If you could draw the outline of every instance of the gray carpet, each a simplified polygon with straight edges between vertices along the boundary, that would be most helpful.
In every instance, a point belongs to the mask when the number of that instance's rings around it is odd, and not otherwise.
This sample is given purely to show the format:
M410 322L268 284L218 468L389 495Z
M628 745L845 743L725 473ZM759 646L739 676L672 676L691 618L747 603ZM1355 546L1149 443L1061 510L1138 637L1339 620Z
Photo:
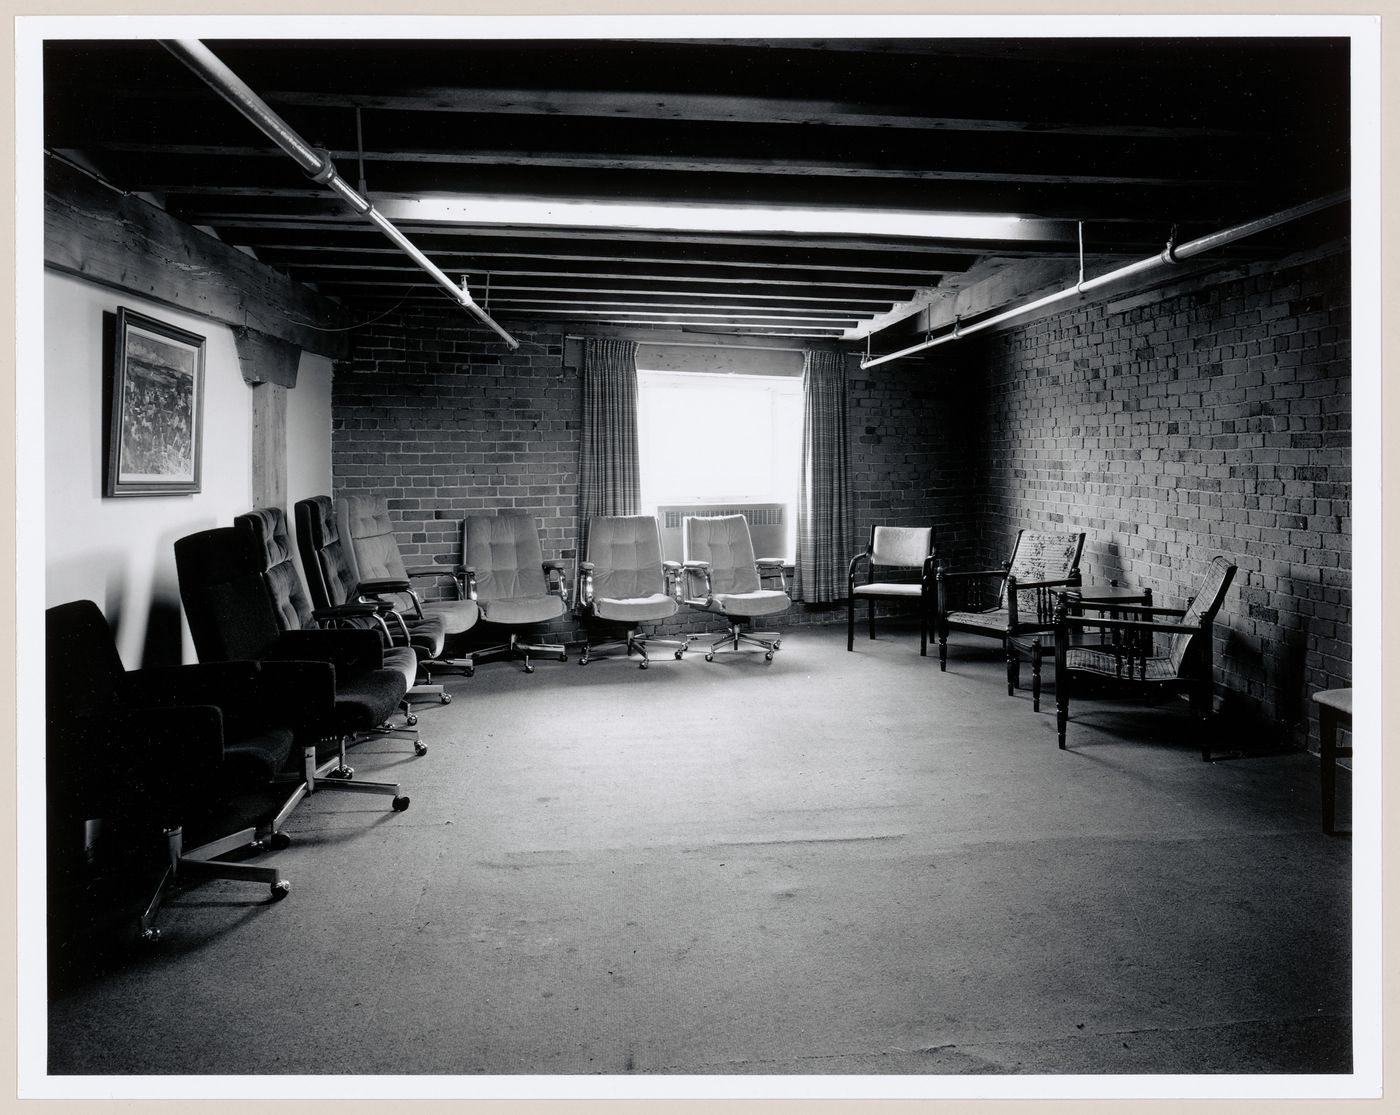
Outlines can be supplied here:
M794 628L770 665L758 654L657 659L647 672L618 660L539 664L531 677L504 661L448 681L454 703L419 709L428 756L386 741L352 752L360 778L397 777L413 800L408 813L389 813L385 799L320 792L291 818L292 848L277 854L294 890L277 905L258 886L213 880L175 895L162 914L163 943L122 967L54 997L48 1027L51 1074L616 1074L1336 1073L1350 1071L1350 843L1319 832L1316 757L1300 753L1202 764L1181 711L1078 706L1066 753L1056 749L1052 698L1037 716L1026 693L1006 697L1001 664L986 641L954 642L946 675L906 629L844 651L844 629Z

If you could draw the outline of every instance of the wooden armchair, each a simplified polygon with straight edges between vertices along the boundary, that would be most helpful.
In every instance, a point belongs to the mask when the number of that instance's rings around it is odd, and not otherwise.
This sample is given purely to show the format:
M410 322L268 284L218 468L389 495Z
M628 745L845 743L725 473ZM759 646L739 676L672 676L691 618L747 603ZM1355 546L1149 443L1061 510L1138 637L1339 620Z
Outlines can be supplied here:
M1057 591L1082 583L1078 567L1086 534L1082 533L1022 530L1018 532L1010 559L1001 568L956 572L940 568L936 574L937 602L936 624L941 672L947 669L947 641L950 630L958 630L1000 639L1006 650L1008 695L1014 694L1019 678L1019 660L1011 639L1036 632L1049 632L1054 626Z
M1078 606L1091 614L1109 610L1136 618L1105 619L1101 614L1070 615L1064 595L1057 606L1055 633L1055 671L1058 743L1064 750L1071 697L1085 696L1118 697L1184 693L1189 695L1191 716L1198 726L1203 760L1210 760L1210 735L1207 729L1213 698L1213 623L1236 572L1236 566L1221 555L1211 561L1194 597L1185 610L1149 605L1096 605L1087 601ZM1087 626L1097 629L1103 636L1097 645L1072 646L1073 633ZM1170 635L1165 653L1156 653L1156 634Z

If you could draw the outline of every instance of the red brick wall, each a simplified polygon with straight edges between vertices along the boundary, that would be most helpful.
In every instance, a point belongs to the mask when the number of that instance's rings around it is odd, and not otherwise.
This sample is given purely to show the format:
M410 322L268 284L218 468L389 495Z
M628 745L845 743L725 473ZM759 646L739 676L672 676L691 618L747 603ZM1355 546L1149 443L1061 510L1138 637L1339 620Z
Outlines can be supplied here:
M1222 703L1262 717L1290 741L1299 743L1316 689L1350 685L1351 637L1350 544L1351 434L1349 257L1343 252L1277 272L1213 282L1121 312L1109 313L1112 302L1088 306L993 337L978 347L987 384L981 550L984 560L1001 561L1017 528L1062 523L1087 530L1083 569L1086 583L1109 579L1152 588L1158 602L1179 607L1206 563L1216 552L1230 555L1240 568L1221 614L1216 652Z

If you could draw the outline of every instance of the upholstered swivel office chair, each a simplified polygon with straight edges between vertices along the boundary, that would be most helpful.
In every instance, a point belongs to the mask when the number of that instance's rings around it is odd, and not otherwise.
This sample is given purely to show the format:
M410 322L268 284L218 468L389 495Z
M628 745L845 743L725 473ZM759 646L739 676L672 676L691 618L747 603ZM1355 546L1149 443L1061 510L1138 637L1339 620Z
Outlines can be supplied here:
M941 671L947 671L947 638L952 629L999 639L1005 648L1008 695L1013 695L1019 682L1019 657L1012 642L1013 638L1054 629L1057 590L1081 584L1079 564L1085 538L1084 532L1056 532L1020 529L1009 559L1001 568L956 572L941 568L936 573L937 595L937 631Z
M345 495L337 502L336 513L340 537L348 544L355 578L359 582L391 582L411 586L385 590L387 595L400 595L408 601L408 607L401 610L411 618L427 617L441 621L449 647L454 637L470 630L479 620L479 606L467 596L463 565L434 565L405 568L386 500L381 495ZM410 584L415 580L439 582L443 579L449 580L455 599L427 600ZM453 665L471 674L471 662L453 661Z
M379 629L389 645L409 645L418 659L419 677L409 688L406 697L436 697L443 705L451 702L451 696L442 685L431 682L431 668L452 663L443 661L446 625L441 615L404 614L397 603L411 589L407 580L359 582L350 548L342 539L330 497L317 496L296 502L294 509L297 529L297 542L311 602L318 611L349 604L374 605L380 610L370 622Z
M580 563L577 600L584 617L626 626L624 639L594 646L586 641L579 662L582 666L602 653L622 647L624 656L640 655L640 669L649 668L648 644L662 644L676 647L674 657L679 660L688 646L688 639L658 639L643 633L640 624L659 622L676 614L681 593L679 561L663 561L658 523L654 516L594 516L588 523L587 559Z
M872 525L870 539L865 550L852 558L848 570L848 651L853 651L856 607L858 599L866 602L869 639L875 639L875 606L878 598L916 603L920 618L920 654L926 656L930 621L936 606L936 590L934 576L936 560L933 528ZM901 570L918 570L918 580L907 577L900 579L897 571ZM858 583L861 563L865 565L864 582ZM883 569L890 569L891 573L880 575Z
M541 625L566 614L569 608L566 562L558 559L544 559L536 520L528 514L505 512L495 515L467 515L463 521L463 559L467 597L479 607L482 623L511 629ZM524 642L518 631L512 630L506 643L474 651L471 658L478 663L488 658L504 656L521 659L526 672L534 672L529 657L531 653L557 655L560 661L567 661L567 648L562 643Z
M1177 693L1188 694L1190 713L1205 762L1211 759L1210 719L1213 702L1213 625L1237 569L1225 556L1215 556L1206 568L1186 609L1174 609L1153 605L1095 604L1085 601L1076 606L1090 615L1069 615L1069 602L1062 597L1058 605L1055 633L1057 730L1059 747L1064 750L1071 699L1095 696L1103 698L1151 697ZM1095 628L1104 635L1099 644L1075 645L1073 636L1086 627ZM1156 647L1154 636L1160 633L1170 636L1164 649ZM1098 613L1111 611L1121 618L1108 618Z
M46 610L47 713L46 790L53 941L60 952L76 945L78 923L98 920L118 897L112 890L131 886L142 874L155 880L137 920L140 938L151 941L161 936L154 924L164 894L176 883L215 876L266 884L274 900L285 897L291 886L275 865L228 861L227 855L286 845L279 828L289 806L288 786L277 783L288 767L296 732L330 712L334 690L333 670L326 663L234 661L127 671L107 622L95 603L82 599Z
M379 634L370 629L304 629L280 624L264 581L266 555L249 529L232 527L211 529L181 538L174 545L180 592L196 651L202 662L235 659L328 661L334 668L335 692L330 713L297 738L302 754L302 796L327 788L391 796L394 811L406 810L410 802L396 783L353 780L354 771L346 762L347 745L383 734L385 724L400 705L408 686L402 668L385 666L386 652Z
M784 612L790 605L781 558L755 559L748 523L743 515L707 517L689 516L683 520L683 547L687 606L722 616L728 624L724 633L715 639L705 657L710 662L719 650L738 651L744 642L763 647L767 662L781 646L781 636L778 632L755 631L748 627L757 617ZM764 588L764 581L779 587Z

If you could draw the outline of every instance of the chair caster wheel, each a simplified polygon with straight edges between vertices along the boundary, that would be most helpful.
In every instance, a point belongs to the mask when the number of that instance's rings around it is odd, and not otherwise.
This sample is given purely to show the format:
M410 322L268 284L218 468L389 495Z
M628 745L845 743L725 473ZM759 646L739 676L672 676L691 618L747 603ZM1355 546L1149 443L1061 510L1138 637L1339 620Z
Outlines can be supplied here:
M590 659L586 657L578 659L578 664L581 666L585 666L589 663Z
M568 662L568 657L567 652L562 652L558 657L558 661L563 662Z
M771 650L765 653L765 661L772 661L774 657L774 653Z
M408 809L410 802L409 796L395 796L391 801L392 809L396 812L403 812Z
M271 896L273 901L279 901L285 898L290 892L291 887L289 881L285 880L281 880L271 885Z
M440 703L443 705L447 705L451 703L452 699L452 694L444 692L440 697Z
M705 661L710 662L714 662L714 656L713 652L707 652L705 656Z
M775 640L773 648L775 651L781 649L782 642L780 638L779 640Z
M678 661L682 660L684 651L682 650L678 650L674 652L674 658Z
M467 666L464 671L464 675L468 678L474 677L475 670L474 666Z
M639 669L645 670L648 669L649 663L644 660L639 665Z
M415 755L422 756L428 753L428 746L420 741L415 741L414 746Z
M286 832L278 831L271 834L269 842L270 846L273 850L283 850L290 846L292 842L290 837Z
M526 662L524 665L524 672L531 675L534 671L534 667L530 663Z
M160 942L162 934L160 929L152 927L140 930L137 938L139 943L144 946L153 946Z
M332 779L343 780L350 780L353 776L353 768L347 767L339 767L328 771L325 777Z
M405 721L406 726L413 727L417 725L418 721L417 715L411 713L406 716Z

